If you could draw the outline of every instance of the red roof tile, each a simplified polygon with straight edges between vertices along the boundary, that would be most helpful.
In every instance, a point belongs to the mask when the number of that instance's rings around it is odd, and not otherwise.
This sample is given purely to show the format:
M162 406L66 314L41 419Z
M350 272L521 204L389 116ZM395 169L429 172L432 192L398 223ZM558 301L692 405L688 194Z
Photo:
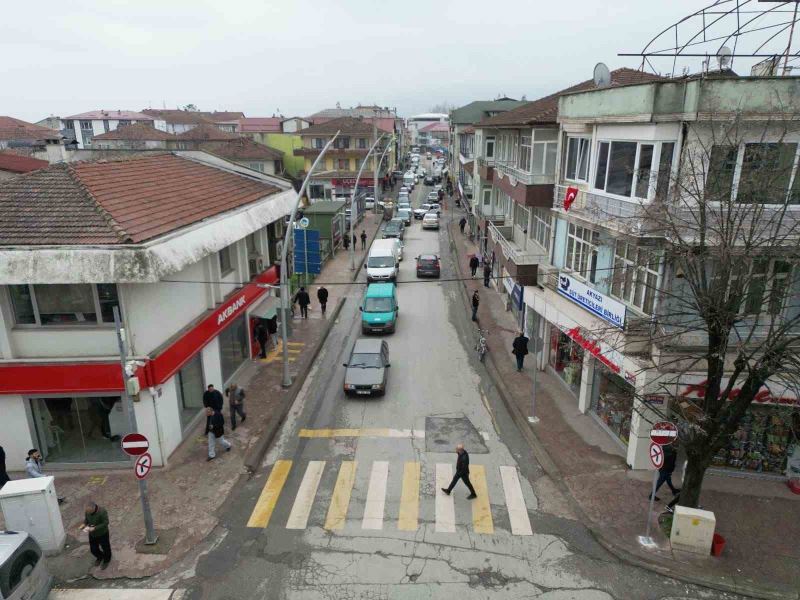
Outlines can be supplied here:
M238 121L241 133L279 133L282 131L281 126L283 119L278 117L271 117L269 118L242 118Z
M176 136L178 140L195 141L222 141L239 139L239 135L223 131L213 124L206 123L198 125L190 130Z
M0 222L0 245L80 244L118 244L142 242L264 198L280 191L278 187L169 153L113 161L85 162L53 165L0 183L0 212L4 217Z
M309 127L298 132L301 136L314 135L332 135L341 130L341 135L354 135L371 136L373 132L372 124L363 119L348 117L341 117L314 124Z
M60 133L54 130L17 119L12 117L4 116L0 116L0 140L32 140L61 139Z
M4 171L16 173L25 173L49 166L49 161L18 155L8 152L0 152L0 171Z
M279 160L283 158L283 152L263 144L258 143L248 138L236 138L238 139L229 140L222 142L204 142L199 144L199 149L232 161L249 160L259 161L268 160Z
M97 135L92 138L95 140L141 140L147 141L168 140L172 140L176 139L175 135L159 130L152 126L152 121L147 123L139 123L121 127L103 134Z
M102 120L106 119L113 120L120 120L152 121L154 118L141 112L126 110L94 110L66 117L63 119L72 120L79 120L83 119L88 120Z
M166 109L162 110L158 109L145 109L141 112L156 119L162 120L172 124L193 124L210 123L211 121L202 113L194 111L187 111L175 109Z

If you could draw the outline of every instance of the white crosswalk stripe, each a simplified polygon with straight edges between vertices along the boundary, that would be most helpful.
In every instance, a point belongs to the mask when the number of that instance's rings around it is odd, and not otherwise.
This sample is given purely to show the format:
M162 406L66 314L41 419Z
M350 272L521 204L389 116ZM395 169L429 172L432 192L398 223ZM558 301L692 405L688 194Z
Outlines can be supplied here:
M306 529L308 520L319 483L323 473L325 461L310 461L308 465L286 525L286 529Z
M517 535L532 535L532 531L530 521L524 499L516 467L510 466L500 466L500 471L510 523L512 534Z
M435 511L435 531L449 533L455 532L455 510L453 498L445 494L441 489L449 486L453 476L452 464L436 464Z
M386 492L389 470L389 463L385 461L377 461L373 463L369 484L362 525L362 529L378 530L383 529L383 524Z

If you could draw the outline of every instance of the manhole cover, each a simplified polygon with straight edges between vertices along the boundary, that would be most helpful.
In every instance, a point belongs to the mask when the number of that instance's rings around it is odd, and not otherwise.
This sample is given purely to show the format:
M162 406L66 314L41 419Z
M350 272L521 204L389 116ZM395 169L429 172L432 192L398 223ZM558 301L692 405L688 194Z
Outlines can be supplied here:
M445 450L454 450L456 445L462 443L468 452L478 454L488 453L488 449L485 444L483 438L467 417L456 418L427 417L425 427L426 451L433 452L441 452Z

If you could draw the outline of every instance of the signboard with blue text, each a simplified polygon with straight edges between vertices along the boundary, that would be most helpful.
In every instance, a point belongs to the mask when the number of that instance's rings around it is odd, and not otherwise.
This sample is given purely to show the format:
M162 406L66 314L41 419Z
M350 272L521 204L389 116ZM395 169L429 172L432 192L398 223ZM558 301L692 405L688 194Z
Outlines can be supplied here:
M296 229L294 232L294 273L302 273L319 274L321 271L321 260L320 233L318 230Z
M599 292L582 282L564 273L559 273L558 292L580 306L607 322L621 329L625 327L626 309L624 304Z

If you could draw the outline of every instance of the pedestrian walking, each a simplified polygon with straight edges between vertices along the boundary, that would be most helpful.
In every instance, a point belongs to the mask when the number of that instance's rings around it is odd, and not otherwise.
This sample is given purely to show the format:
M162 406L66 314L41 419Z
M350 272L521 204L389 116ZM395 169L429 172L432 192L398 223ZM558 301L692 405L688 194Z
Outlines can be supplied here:
M260 358L265 360L267 351L266 349L269 336L269 333L264 318L259 318L256 323L254 329L253 334L260 348Z
M471 493L466 497L473 500L477 495L469 479L469 457L468 453L464 448L463 444L458 444L456 447L457 458L455 474L450 484L447 488L441 488L443 492L449 496L459 479L463 481Z
M10 480L10 476L9 478L6 467L6 455L3 447L0 445L0 490Z
M529 337L528 339L521 330L518 336L513 341L512 353L515 355L517 364L517 370L518 372L523 370L524 357L529 353L528 347Z
M112 557L110 542L109 519L106 509L99 507L94 501L89 501L85 507L85 516L84 521L80 529L88 533L90 550L91 554L95 557L95 566L99 566L102 570L106 569Z
M362 230L361 235L360 233L362 251L366 249L367 235L365 230Z
M483 272L484 286L488 288L490 287L491 271L491 265L486 261L484 265Z
M355 233L353 233L352 238L352 243L354 248L354 252L357 248L357 237Z
M472 306L472 321L477 321L477 313L480 301L478 291L476 290L473 295L471 300Z
M466 218L462 216L462 217L459 221L459 226L462 236L464 233L467 222Z
M295 296L295 301L299 304L302 318L307 319L308 317L308 307L310 303L310 297L304 287L301 287Z
M475 255L473 255L470 259L469 264L471 275L474 278L476 275L477 270L480 263L479 258Z
M343 245L345 250L348 250L349 248L350 242L350 238L348 235L344 235L346 236L343 236Z
M664 458L655 487L655 493L665 482L674 496L678 496L681 490L675 487L672 481L672 476L676 467L677 451L673 444L662 446L664 453ZM657 502L661 499L657 496L653 497Z
M222 394L211 384L209 384L206 391L203 395L202 401L203 405L206 409L211 409L222 410L224 402ZM206 430L208 430L210 421L210 415L207 414Z
M219 441L226 451L230 451L232 445L224 436L224 417L221 411L216 409L208 408L207 413L209 420L206 431L208 446L208 453L207 462L216 459L216 442Z
M236 417L237 413L241 418L241 422L244 423L247 416L244 408L245 390L234 383L229 386L226 390L226 394L229 400L229 406L232 431L235 430L237 426Z
M277 321L277 314L272 317L266 320L266 325L269 336L274 348L277 350L278 346L278 339L277 332L278 328Z
M324 286L320 286L317 291L317 297L321 308L321 312L324 317L326 314L326 309L328 298L328 290Z
M37 478L46 477L42 470L42 456L38 449L35 448L28 450L25 469L29 478ZM57 500L60 505L65 501L64 497L58 496Z

